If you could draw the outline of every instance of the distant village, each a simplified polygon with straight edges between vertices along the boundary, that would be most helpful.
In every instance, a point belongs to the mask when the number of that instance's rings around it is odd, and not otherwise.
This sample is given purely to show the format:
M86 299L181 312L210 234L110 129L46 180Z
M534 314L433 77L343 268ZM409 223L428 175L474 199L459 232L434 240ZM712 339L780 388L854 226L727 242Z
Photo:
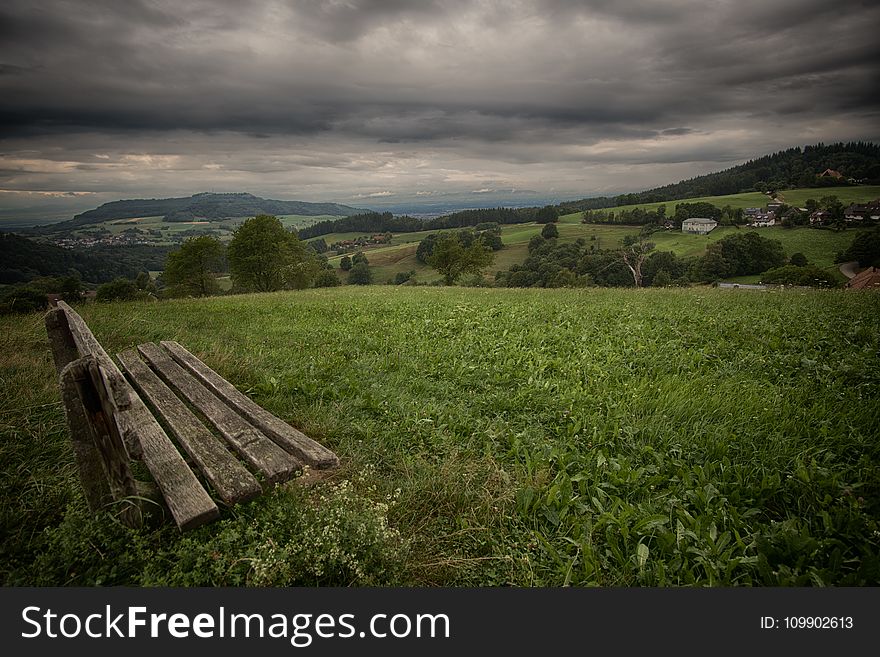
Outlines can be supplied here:
M113 233L105 228L100 227L68 233L63 233L52 238L52 242L58 246L69 249L84 248L92 248L102 246L156 246L158 242L176 244L181 243L190 237L218 233L215 229L203 230L192 229L172 232L165 228L161 230L153 229L146 230L134 227L125 230L119 233Z
M342 240L329 244L329 250L339 253L343 253L366 246L386 244L390 243L392 239L392 233L385 233L381 234L375 234L368 236L364 235L353 239Z
M827 209L802 207L790 207L778 200L774 200L763 208L755 207L746 208L743 212L749 227L760 228L786 224L784 220L798 214L799 218L806 216L808 221L797 221L797 225L807 224L811 227L818 228L832 226L835 222L834 214ZM880 222L880 198L867 203L854 203L843 209L842 218L845 226L870 226ZM705 235L715 229L719 224L715 219L699 217L683 220L681 227L682 232ZM840 177L841 173L827 169L818 177Z
M843 218L846 226L870 226L880 222L880 198L865 204L852 204L843 210ZM780 202L771 202L764 208L746 208L743 213L748 220L747 226L756 228L769 227L781 222L782 217L778 217L779 210L784 204ZM715 219L697 217L683 220L681 228L682 232L694 234L707 234L720 225ZM833 225L833 214L827 210L817 209L812 212L807 208L793 208L796 212L808 214L808 222L811 227L823 227Z

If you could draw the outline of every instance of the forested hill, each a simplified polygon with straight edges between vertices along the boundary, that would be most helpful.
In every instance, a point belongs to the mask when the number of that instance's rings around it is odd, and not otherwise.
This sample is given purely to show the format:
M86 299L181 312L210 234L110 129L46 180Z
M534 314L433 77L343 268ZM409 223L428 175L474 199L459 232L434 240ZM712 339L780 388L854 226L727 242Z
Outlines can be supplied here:
M163 269L165 258L172 247L130 246L115 246L97 247L84 251L68 249L26 238L15 234L0 232L0 284L16 284L47 276L68 276L76 274L84 281L94 283L108 282L117 277L133 278L141 271Z
M74 226L86 225L116 219L123 219L148 216L163 216L164 220L170 222L191 221L195 219L211 221L235 217L245 217L260 214L317 216L321 215L346 216L365 211L360 209L334 203L313 203L301 201L285 201L261 198L248 193L200 193L190 197L178 198L123 200L106 203L95 209L77 215L71 220L52 227L68 229Z
M354 215L334 220L326 220L298 230L299 238L305 239L333 233L357 232L370 233L382 233L387 232L400 233L476 226L482 223L491 222L501 224L511 224L531 221L536 217L537 208L488 208L463 210L424 221L407 215L395 216L389 212L380 213L370 212Z
M715 196L767 189L778 190L795 187L816 187L845 184L848 178L875 184L880 180L880 145L868 142L851 142L797 147L761 157L731 168L645 191L616 196L585 199L560 204L560 211L567 212L634 204L677 200L706 196ZM829 168L843 175L843 180L817 176Z

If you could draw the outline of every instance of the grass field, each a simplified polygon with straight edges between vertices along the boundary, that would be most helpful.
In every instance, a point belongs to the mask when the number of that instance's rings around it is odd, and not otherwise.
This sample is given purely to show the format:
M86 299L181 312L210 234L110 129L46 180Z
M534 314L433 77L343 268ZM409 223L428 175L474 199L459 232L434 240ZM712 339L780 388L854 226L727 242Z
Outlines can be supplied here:
M399 272L415 271L417 280L421 282L441 281L441 276L430 267L417 261L415 255L419 243L427 234L455 231L459 228L434 231L396 234L389 245L374 246L363 249L368 258L376 283L383 283L393 278ZM508 270L513 264L521 264L528 256L527 246L530 239L541 232L544 225L533 223L502 225L503 249L495 253L495 260L485 274L491 279L497 271ZM626 234L638 235L638 228L630 227L589 225L578 224L559 224L560 240L565 242L583 238L589 240L594 237L601 248L615 248ZM357 233L339 233L324 237L328 244L345 239L353 239L363 234ZM331 256L328 261L337 268L338 275L345 281L345 273L338 270L341 256Z
M675 252L678 256L695 257L704 254L708 245L736 232L757 231L760 236L781 241L787 257L801 251L812 264L835 273L843 281L834 262L836 254L849 246L857 232L851 229L843 231L821 230L802 227L790 229L775 226L761 229L728 227L719 227L706 236L686 234L676 230L653 233L649 239L655 243L657 250ZM415 271L417 280L430 283L441 278L434 270L416 260L415 255L418 242L428 233L403 233L395 236L391 244L365 248L376 283L383 283L393 278L398 272ZM492 279L496 272L509 269L511 265L522 263L528 256L527 246L530 239L541 232L543 225L531 223L502 226L503 249L495 253L494 263L487 269L487 276ZM638 235L639 227L572 223L559 223L560 242L573 241L581 238L596 244L597 248L617 248L626 235ZM357 237L359 234L336 234L324 237L328 242ZM346 274L338 269L341 256L331 256L328 261L334 265L343 282ZM737 279L738 282L756 282L759 278Z
M782 191L778 194L778 198L789 205L801 207L810 198L818 200L826 196L837 196L844 205L880 198L880 186L863 185L861 186L822 188L802 188ZM626 210L640 208L653 210L666 204L668 215L672 215L676 204L684 203L709 202L721 208L729 204L732 208L763 207L770 201L768 195L757 192L750 192L740 194L694 198L652 203L627 205L603 210L604 212ZM560 221L566 223L578 223L583 215L579 212L561 216Z
M184 535L169 525L126 531L107 514L89 517L76 477L41 316L1 317L0 386L2 581L8 585L518 585L880 585L880 358L880 295L839 291L629 290L515 290L373 286L140 304L86 305L80 311L111 354L146 340L177 339L255 400L338 452L343 465L332 477L311 488L287 484L257 501L222 511L221 520Z
M171 243L170 237L185 231L192 230L210 232L217 235L223 242L231 239L234 229L244 221L245 217L227 219L220 221L164 222L162 216L147 216L134 218L110 220L94 224L87 225L73 231L76 235L98 228L103 228L117 235L132 227L138 228L144 231L155 230L159 231L162 235L152 238L158 245ZM328 215L313 216L297 215L279 215L278 217L287 228L303 228L325 220L332 220L340 217Z

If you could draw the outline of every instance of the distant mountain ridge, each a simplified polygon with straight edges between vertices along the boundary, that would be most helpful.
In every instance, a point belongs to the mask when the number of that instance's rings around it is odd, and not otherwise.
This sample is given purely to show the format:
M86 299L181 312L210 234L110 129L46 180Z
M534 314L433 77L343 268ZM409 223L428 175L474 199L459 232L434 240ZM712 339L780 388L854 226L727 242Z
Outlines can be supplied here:
M258 214L315 216L326 215L343 217L359 213L366 210L335 203L314 203L302 201L286 201L262 198L248 193L217 193L205 192L188 197L156 199L137 199L108 202L94 209L75 215L73 219L54 226L68 228L117 219L128 219L147 216L162 216L165 222L183 222L196 220L215 221L236 217L254 216Z

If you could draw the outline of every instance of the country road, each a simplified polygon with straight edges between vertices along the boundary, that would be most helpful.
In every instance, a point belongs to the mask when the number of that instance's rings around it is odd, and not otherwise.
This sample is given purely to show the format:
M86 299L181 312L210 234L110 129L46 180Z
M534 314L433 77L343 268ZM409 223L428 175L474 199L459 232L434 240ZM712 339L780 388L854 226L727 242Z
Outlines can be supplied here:
M857 275L855 270L859 262L853 261L842 263L839 267L839 269L843 275L850 279Z

